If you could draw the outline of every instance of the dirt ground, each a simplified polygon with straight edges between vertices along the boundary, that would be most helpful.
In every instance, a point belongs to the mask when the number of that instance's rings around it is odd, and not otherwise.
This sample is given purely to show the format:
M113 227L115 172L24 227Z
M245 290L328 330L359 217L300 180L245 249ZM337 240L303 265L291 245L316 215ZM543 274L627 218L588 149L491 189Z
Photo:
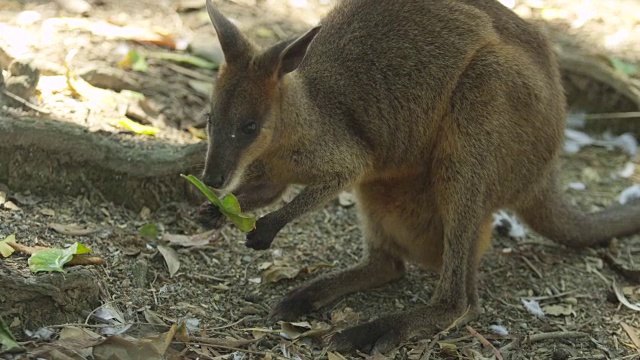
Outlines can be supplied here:
M125 321L134 325L125 333L135 339L165 332L168 326L181 320L198 321L193 335L227 340L223 345L192 343L183 353L183 357L204 359L341 358L339 354L327 354L312 336L290 340L295 332L290 324L269 326L264 322L270 306L290 289L322 273L353 266L362 255L356 211L352 205L337 200L285 226L269 251L259 252L245 248L243 235L231 225L214 234L209 244L202 246L172 246L180 266L172 276L158 245L174 234L200 234L204 230L194 221L195 209L187 203L169 203L156 210L122 208L91 193L74 197L13 192L0 184L7 197L20 209L0 205L0 240L13 233L19 243L31 246L64 247L78 241L92 248L93 254L106 260L103 266L91 267L95 281L101 284L101 301L120 311ZM620 303L613 289L616 283L632 304L640 302L640 284L628 280L603 259L604 252L631 269L640 262L640 235L615 240L607 249L568 250L528 231L523 238L513 238L496 226L493 245L484 258L478 278L484 314L466 327L405 343L387 357L393 359L495 359L497 350L507 359L640 359L638 312ZM128 110L117 106L95 106L69 91L38 91L32 100L40 107L40 116L83 125L92 131L108 133L133 142L197 143L204 124L201 117L210 89L202 86L216 74L211 70L148 57L149 70L145 73L117 68L127 50L168 51L158 46L100 36L81 26L53 18L71 17L92 22L105 21L120 26L131 25L169 35L179 44L190 44L190 51L213 61L220 60L219 47L201 1L97 0L85 16L71 14L52 1L8 1L0 3L0 49L17 56L36 55L47 81L64 74L64 58L75 49L79 50L68 66L89 78L99 70L113 69L104 79L124 81L125 87L145 94L147 123L161 130L152 139L111 125ZM631 63L640 61L640 4L634 1L588 1L532 0L515 2L515 11L547 28L558 43L617 56ZM621 191L640 182L640 169L619 175L630 164L640 165L640 156L630 157L621 150L592 146L563 155L563 183L571 200L585 210L595 210L615 204ZM438 276L412 266L406 277L396 283L347 297L307 317L296 329L300 332L332 326L340 328L428 302ZM330 9L329 1L238 0L217 2L223 12L232 18L259 43L268 44L313 25ZM32 351L48 343L31 339L21 325L30 314L18 313L5 320L21 343ZM28 276L26 255L15 254L0 261L0 268ZM96 232L81 236L63 235L49 227L49 223L79 224ZM540 318L527 310L522 300L537 300L546 315ZM66 323L99 332L102 324L79 319ZM154 223L160 231L156 239L141 235L140 227ZM33 114L34 110L2 108L3 115L14 117ZM249 344L233 345L239 339L256 339ZM366 358L363 353L345 358Z

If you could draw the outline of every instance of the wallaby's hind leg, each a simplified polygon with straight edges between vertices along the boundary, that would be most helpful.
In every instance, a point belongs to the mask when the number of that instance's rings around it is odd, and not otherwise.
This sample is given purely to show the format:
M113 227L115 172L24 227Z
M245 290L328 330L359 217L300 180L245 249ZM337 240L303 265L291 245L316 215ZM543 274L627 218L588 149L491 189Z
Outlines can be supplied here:
M561 191L558 182L557 168L554 168L551 173L541 182L523 202L515 207L516 211L535 231L548 238L564 245L577 248L603 243L614 237L625 236L640 233L640 201L624 205L615 205L609 208L593 213L585 213L569 203Z
M336 333L331 340L332 348L339 351L348 351L361 350L365 352L378 351L384 353L391 350L394 346L421 331L432 333L447 327L454 322L458 325L466 323L476 317L479 312L476 278L477 264L479 260L477 253L488 215L480 205L483 201L474 191L479 189L467 186L462 179L455 179L459 171L453 170L450 177L444 174L446 187L437 189L439 195L438 208L442 209L444 232L444 247L442 273L435 292L428 305L415 308L405 312L384 316L372 321ZM441 171L446 172L443 165Z
M319 277L306 284L295 289L285 296L272 310L270 316L270 320L279 320L292 321L347 294L380 286L403 276L405 268L402 260L379 248L369 248L366 256L359 264L351 268Z

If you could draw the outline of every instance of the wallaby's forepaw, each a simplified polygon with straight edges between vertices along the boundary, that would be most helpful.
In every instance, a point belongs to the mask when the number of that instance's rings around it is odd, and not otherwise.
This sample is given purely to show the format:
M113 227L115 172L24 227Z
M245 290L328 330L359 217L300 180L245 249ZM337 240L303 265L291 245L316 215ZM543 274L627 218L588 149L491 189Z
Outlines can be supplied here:
M264 217L257 220L256 224L255 229L248 233L247 232L245 244L246 246L255 250L265 250L270 248L270 246L281 227L276 226L270 221L268 217Z
M218 207L210 202L203 202L198 209L196 219L201 225L207 229L216 229L220 228L224 224L225 218L222 214Z
M269 322L273 323L276 321L281 320L290 322L298 319L314 310L314 307L311 293L310 293L304 289L297 289L291 292L276 305L272 309L269 316Z
M406 328L397 318L388 316L380 318L373 321L342 330L333 335L330 340L329 347L331 351L350 352L354 352L357 350L367 353L387 353L392 350L408 338Z

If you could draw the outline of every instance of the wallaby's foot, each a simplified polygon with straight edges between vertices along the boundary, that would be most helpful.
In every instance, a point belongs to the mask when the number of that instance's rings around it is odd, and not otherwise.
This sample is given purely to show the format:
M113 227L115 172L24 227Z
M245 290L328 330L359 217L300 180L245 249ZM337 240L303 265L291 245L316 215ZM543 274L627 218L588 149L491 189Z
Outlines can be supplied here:
M273 308L270 314L270 321L282 320L287 321L293 321L329 303L346 294L376 287L399 278L403 276L405 269L403 261L389 254L378 250L370 249L369 254L363 262L356 266L345 270L325 275L314 280L307 284L293 290Z
M311 312L315 309L314 303L314 299L317 295L312 294L309 287L299 287L290 292L275 306L271 310L269 315L268 322L273 323L279 320L291 322L296 320L305 315Z
M275 237L282 227L283 226L274 222L268 215L257 220L256 223L255 229L246 234L245 246L255 250L264 250L269 249Z
M209 230L212 229L216 229L220 228L224 224L225 218L222 214L217 206L208 201L203 203L198 208L196 220L204 227Z
M448 304L432 304L402 313L382 317L367 323L361 324L338 332L331 337L329 345L331 351L352 352L357 350L368 353L387 353L418 332L434 333L450 326L455 322L455 326L460 326L474 319L479 313L478 308L471 308L460 311L454 309Z

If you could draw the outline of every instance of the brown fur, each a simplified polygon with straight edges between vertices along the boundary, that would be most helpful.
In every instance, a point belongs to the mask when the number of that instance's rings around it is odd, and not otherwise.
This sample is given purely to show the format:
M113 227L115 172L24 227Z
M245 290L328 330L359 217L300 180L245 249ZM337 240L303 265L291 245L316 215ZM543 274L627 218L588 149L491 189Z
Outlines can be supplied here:
M320 25L297 39L285 41L260 52L208 2L207 6L221 42L227 63L218 80L213 101L205 181L237 194L244 209L253 209L275 201L289 184L303 184L307 187L290 203L258 220L256 229L247 235L247 246L265 250L284 224L334 198L341 190L352 187L357 195L366 252L362 262L354 268L321 277L289 294L271 312L274 319L293 320L348 293L368 289L402 277L406 260L442 273L436 290L429 305L368 322L336 334L331 343L338 350L387 350L421 330L439 330L464 314L462 322L473 318L479 309L476 282L477 265L491 238L491 215L499 208L512 208L535 230L560 243L574 247L594 245L614 237L640 232L640 204L634 203L587 215L569 205L558 188L557 168L565 121L565 106L558 68L548 42L538 31L494 0L342 0ZM244 136L237 130L253 118L259 126L258 135Z

